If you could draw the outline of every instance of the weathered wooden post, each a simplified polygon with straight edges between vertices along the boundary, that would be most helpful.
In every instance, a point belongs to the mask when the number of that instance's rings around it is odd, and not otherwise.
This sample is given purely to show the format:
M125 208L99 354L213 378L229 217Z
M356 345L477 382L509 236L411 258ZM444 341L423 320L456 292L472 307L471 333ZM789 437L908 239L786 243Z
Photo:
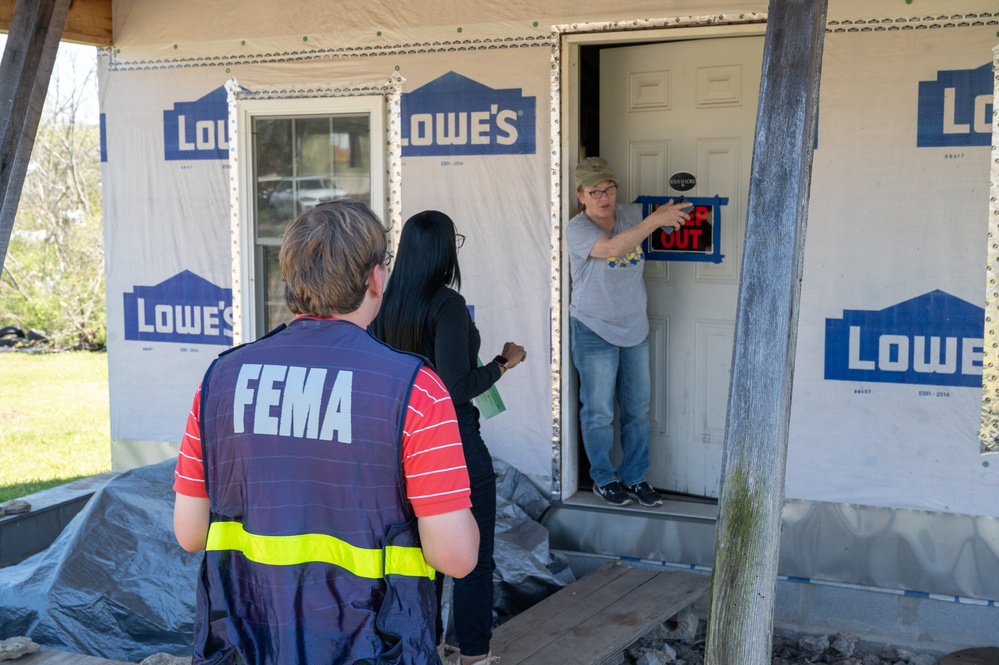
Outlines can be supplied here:
M71 0L36 0L31 2L19 2L15 4L8 36L0 68L0 271L3 267L22 186L61 37L65 26Z
M771 661L775 597L800 284L826 13L826 0L771 0L769 5L757 123L751 173L744 256L742 264L726 430L719 515L717 524L705 665L768 665Z

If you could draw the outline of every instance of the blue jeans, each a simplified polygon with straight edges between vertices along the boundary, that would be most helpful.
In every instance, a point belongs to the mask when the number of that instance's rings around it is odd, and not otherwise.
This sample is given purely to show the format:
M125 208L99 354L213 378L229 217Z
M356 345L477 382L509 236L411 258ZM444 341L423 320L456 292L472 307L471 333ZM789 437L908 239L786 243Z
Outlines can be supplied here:
M649 454L651 381L650 376L648 338L634 347L619 347L607 342L575 318L570 318L572 357L580 378L580 417L584 447L590 463L590 478L601 487L618 479L626 485L633 485L645 480ZM619 409L620 435L623 457L619 468L615 471L610 458L614 440L614 424L615 398Z

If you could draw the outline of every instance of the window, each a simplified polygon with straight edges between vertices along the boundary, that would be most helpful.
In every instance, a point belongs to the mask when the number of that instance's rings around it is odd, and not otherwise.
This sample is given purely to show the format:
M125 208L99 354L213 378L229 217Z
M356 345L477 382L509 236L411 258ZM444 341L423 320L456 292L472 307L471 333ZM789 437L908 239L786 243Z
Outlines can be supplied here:
M248 155L251 172L242 175L241 217L241 246L254 249L241 261L240 272L250 291L241 292L243 342L256 338L293 317L284 302L284 287L278 259L283 233L289 222L321 202L348 197L364 201L384 220L383 200L384 143L382 128L383 98L364 97L314 100L250 101L241 102L241 154Z

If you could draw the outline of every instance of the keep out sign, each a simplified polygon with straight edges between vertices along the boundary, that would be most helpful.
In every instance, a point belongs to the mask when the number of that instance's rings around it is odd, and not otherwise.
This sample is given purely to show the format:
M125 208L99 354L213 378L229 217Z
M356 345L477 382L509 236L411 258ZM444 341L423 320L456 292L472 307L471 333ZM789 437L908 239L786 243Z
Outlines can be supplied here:
M690 219L678 229L660 228L649 237L649 251L653 253L710 253L713 248L712 205L694 205L690 212Z

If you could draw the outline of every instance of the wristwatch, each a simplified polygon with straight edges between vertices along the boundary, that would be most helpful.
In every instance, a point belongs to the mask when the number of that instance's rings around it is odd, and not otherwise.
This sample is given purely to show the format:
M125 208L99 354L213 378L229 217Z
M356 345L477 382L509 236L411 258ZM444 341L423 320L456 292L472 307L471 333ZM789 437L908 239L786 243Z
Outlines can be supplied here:
M501 355L496 355L492 361L498 364L501 368L506 369L508 363L508 359Z

